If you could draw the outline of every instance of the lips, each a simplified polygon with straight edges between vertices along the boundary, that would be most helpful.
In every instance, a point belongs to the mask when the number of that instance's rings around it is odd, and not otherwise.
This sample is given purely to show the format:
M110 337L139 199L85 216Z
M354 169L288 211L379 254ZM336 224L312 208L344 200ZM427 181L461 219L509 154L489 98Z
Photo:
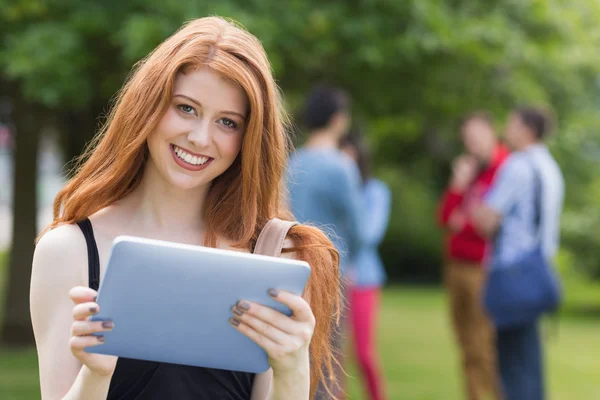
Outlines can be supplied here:
M203 169L207 167L214 159L211 157L204 155L190 152L190 151L179 147L175 145L171 144L170 149L176 163L183 168L187 170L194 171L198 171Z

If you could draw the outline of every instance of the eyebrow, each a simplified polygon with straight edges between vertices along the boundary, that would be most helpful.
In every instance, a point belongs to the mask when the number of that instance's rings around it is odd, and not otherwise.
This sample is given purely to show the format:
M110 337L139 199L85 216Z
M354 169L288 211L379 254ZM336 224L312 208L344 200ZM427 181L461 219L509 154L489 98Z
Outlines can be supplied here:
M181 94L175 94L174 97L182 97L197 105L197 106L202 107L202 104L196 100L188 96ZM238 112L225 110L220 112L224 114L235 115L241 118L245 121L246 120L246 116Z

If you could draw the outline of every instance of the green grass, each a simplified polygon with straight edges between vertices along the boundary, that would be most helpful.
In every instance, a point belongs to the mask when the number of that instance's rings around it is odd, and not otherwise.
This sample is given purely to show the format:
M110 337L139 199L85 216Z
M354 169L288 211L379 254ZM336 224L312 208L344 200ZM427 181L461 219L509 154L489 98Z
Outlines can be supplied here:
M30 349L23 351L8 351L4 350L0 352L0 399L5 400L29 400L40 399L37 362L37 357L35 349Z
M445 399L458 398L460 387L460 376L457 368L456 354L445 313L445 306L442 292L437 289L415 289L399 287L387 290L384 294L382 311L380 315L379 348L390 399ZM361 399L362 392L359 387L355 367L348 370L351 375L349 389L352 399Z
M439 400L463 399L459 360L448 320L444 293L438 289L429 289L396 287L385 291L380 324L379 347L390 399ZM583 317L579 314L566 313L560 318L557 334L552 333L552 320L544 324L546 356L546 378L550 400L600 399L600 360L598 356L600 341L600 318ZM357 380L353 379L350 386L351 399L363 399ZM349 372L355 378L356 370L352 367Z
M385 290L380 318L379 345L390 400L463 400L462 384L457 355L447 316L445 296L442 290L435 288L393 287ZM550 335L546 340L547 383L550 400L600 399L600 362L598 350L600 346L600 315L593 313L584 315L580 310L597 308L600 303L584 304L582 298L596 298L591 287L569 280L567 293L574 293L568 297L567 311L561 315L558 335ZM36 352L33 348L25 351L0 350L0 400L20 400L39 399L39 391ZM350 399L363 399L355 368L352 364L348 367ZM2 264L2 254L0 254L0 268Z

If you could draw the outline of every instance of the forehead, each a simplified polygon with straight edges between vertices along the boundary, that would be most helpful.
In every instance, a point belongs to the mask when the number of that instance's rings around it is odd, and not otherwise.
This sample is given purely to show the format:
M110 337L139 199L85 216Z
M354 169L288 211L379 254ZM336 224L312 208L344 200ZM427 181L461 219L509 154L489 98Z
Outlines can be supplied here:
M479 118L473 118L465 123L462 128L462 134L470 136L474 134L479 134L482 132L486 132L491 131L489 123Z
M198 101L204 108L213 109L217 111L233 111L245 115L248 108L248 102L246 94L240 86L230 80L224 78L218 73L210 68L205 67L203 68L179 73L176 77L174 85L174 95L184 95Z

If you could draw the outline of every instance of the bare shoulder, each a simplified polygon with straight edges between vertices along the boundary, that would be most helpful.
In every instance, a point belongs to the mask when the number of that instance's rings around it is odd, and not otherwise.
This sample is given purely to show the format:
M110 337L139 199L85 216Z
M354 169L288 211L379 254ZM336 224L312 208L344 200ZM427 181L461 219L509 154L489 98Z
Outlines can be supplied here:
M45 233L40 239L36 246L33 259L32 284L35 282L35 278L42 277L46 283L53 282L53 283L76 284L85 284L81 280L85 276L82 266L87 265L87 248L85 239L80 229L77 225L62 225Z
M42 260L61 259L63 260L82 257L87 258L87 248L85 239L80 228L75 224L66 224L55 228L45 233L40 239L36 246L34 260Z

